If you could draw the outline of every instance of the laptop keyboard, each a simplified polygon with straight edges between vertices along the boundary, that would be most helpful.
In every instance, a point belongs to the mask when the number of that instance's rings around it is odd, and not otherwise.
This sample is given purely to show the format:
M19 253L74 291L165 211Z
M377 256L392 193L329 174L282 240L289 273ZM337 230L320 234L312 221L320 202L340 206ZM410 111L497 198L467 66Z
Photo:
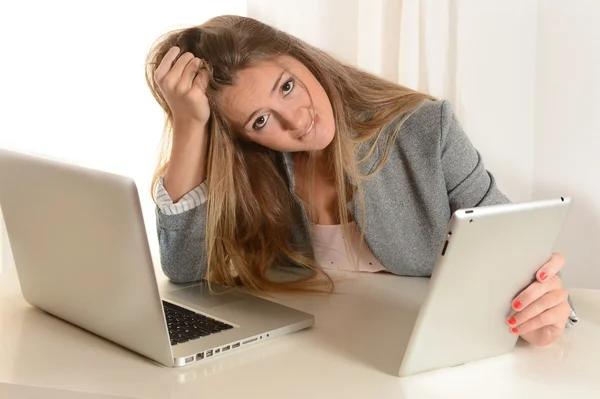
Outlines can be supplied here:
M213 334L233 328L233 326L208 317L167 302L163 301L163 303L171 344L176 345L195 339Z

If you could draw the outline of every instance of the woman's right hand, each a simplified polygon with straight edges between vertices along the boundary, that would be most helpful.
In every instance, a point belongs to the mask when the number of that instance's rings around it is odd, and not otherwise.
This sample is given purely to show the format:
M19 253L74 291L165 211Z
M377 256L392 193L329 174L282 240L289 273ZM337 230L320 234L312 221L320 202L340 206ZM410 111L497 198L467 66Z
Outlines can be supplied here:
M205 126L210 116L210 109L206 93L206 88L208 84L209 74L207 69L199 69L203 61L189 52L183 54L174 62L181 50L177 47L172 47L165 55L155 72L154 78L171 110L175 124Z
M173 47L165 55L154 74L154 78L171 111L173 118L173 138L171 152L167 169L164 176L164 186L173 202L177 202L187 193L206 179L208 144L208 122L211 112L206 94L206 90L209 80L209 71L205 69L199 70L202 61L191 53L187 52L183 54L175 61L181 50L177 47Z

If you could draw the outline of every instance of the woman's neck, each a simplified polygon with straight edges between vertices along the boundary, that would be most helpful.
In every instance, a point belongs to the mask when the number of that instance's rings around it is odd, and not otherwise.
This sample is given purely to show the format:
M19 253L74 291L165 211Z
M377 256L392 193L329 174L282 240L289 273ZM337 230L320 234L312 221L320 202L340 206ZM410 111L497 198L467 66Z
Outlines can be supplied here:
M324 156L314 158L314 174L311 179L309 165L310 159L308 154L298 154L294 160L294 172L296 184L295 190L297 195L301 198L307 207L311 222L326 225L340 224L337 216L338 196L336 189L334 174L329 169L327 161ZM312 182L312 193L309 186Z

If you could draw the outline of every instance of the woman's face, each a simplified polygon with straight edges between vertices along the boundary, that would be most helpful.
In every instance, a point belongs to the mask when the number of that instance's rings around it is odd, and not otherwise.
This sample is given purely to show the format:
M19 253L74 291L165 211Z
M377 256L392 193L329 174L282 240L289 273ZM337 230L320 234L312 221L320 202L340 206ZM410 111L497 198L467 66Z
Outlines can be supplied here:
M332 107L326 92L311 72L300 62L290 56L282 56L273 61L264 61L237 73L235 85L225 88L221 94L219 104L223 114L243 138L277 151L285 152L318 151L328 146L334 138L335 124Z

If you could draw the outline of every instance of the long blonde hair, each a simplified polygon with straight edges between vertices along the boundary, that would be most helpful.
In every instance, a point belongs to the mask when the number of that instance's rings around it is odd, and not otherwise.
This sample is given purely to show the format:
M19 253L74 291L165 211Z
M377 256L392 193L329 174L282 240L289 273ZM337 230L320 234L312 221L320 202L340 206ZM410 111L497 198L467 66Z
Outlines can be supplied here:
M158 64L172 46L178 46L184 52L188 51L207 62L211 72L207 94L211 109L206 183L208 187L206 226L207 279L228 286L242 285L251 290L266 291L288 289L309 289L317 281L324 281L332 288L332 281L315 262L310 246L294 247L290 242L292 225L301 212L301 206L290 191L277 153L264 147L243 141L220 112L217 99L222 88L235 84L236 73L254 63L284 55L291 56L305 65L325 89L332 105L336 129L333 141L326 149L327 159L334 177L338 198L338 217L344 231L348 232L348 201L353 197L359 201L364 223L364 205L361 182L373 175L383 166L403 120L413 112L423 100L431 97L344 64L324 52L284 32L251 18L227 15L213 18L201 25L173 31L161 36L147 56L146 81L153 95L165 112L166 118L160 156L153 180L152 191L167 168L172 144L172 114L153 77ZM278 262L291 263L310 271L307 276L294 281L276 282L268 277L270 267ZM386 140L378 165L368 176L359 174L359 164L375 154L381 138ZM364 145L368 146L365 157L358 159L358 150ZM385 128L395 122L393 132Z

